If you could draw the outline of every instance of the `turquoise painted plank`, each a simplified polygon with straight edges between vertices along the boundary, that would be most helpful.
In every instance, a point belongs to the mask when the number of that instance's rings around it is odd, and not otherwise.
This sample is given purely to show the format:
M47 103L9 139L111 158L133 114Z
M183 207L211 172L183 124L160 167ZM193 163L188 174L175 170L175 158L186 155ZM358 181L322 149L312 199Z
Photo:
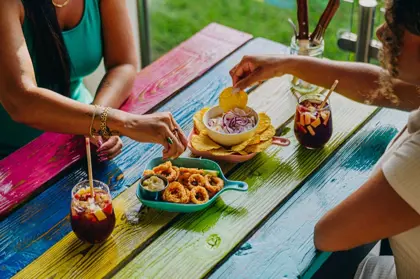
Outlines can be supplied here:
M85 166L78 166L68 175L57 182L41 194L10 215L0 223L0 277L9 277L15 274L56 243L71 230L68 218L70 199L70 190L77 182L86 179ZM192 127L192 117L195 112L203 107L217 103L220 91L231 83L228 72L246 54L268 54L283 53L287 51L283 45L267 40L259 38L252 41L240 49L216 66L201 78L161 107L157 111L171 111L175 118L186 131L190 131ZM128 138L124 138L125 147L122 154L112 162L94 166L95 178L110 184L113 197L117 196L140 177L144 164L152 158L161 155L161 148L153 145L136 143Z
M318 171L314 173L290 199L279 207L267 221L218 269L209 278L310 278L328 258L329 253L317 252L313 245L313 229L316 223L325 213L347 197L366 181L373 167L384 151L388 143L405 124L408 117L407 113L387 109L381 111L375 116L339 149Z

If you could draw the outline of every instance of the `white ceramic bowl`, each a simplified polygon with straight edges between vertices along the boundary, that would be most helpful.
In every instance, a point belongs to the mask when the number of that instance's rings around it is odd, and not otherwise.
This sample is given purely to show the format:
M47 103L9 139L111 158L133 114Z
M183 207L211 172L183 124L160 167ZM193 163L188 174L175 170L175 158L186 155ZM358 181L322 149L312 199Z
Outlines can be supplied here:
M205 113L203 117L203 121L206 128L208 132L208 136L214 141L219 144L227 147L236 145L245 141L255 135L259 121L259 117L257 113L251 108L247 107L251 112L251 114L255 117L256 121L255 127L247 131L237 134L227 134L218 132L211 129L208 125L209 119L219 116L223 114L222 108L218 106L214 106Z

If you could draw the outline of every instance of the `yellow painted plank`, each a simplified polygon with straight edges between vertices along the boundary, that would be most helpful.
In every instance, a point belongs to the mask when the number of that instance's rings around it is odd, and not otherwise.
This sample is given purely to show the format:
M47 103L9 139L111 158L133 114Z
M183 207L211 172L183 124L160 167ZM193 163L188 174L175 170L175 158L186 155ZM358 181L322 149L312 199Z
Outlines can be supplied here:
M334 134L332 139L324 149L316 151L307 150L299 146L293 134L289 134L291 145L285 149L273 146L266 152L258 156L253 160L244 164L231 175L231 179L246 181L249 185L249 192L241 194L228 192L213 206L205 211L183 216L157 239L146 248L119 272L114 278L200 278L207 274L265 218L309 175L350 135L374 112L375 108L355 103L337 95L333 95L332 99ZM293 129L293 122L288 126Z
M49 278L53 277L66 278L101 278L114 272L127 263L144 248L147 243L157 237L162 232L178 214L156 211L150 208L137 225L130 224L126 221L124 213L127 209L138 206L139 202L135 195L136 185L133 185L114 200L114 206L116 213L117 224L111 238L102 245L93 246L80 242L73 233L69 234L15 276L15 278ZM258 111L265 111L270 115L275 126L280 126L292 116L295 110L296 100L288 89L290 84L288 77L269 80L249 95L249 105ZM222 164L224 172L231 169L233 165L227 164ZM241 196L242 193L235 193Z

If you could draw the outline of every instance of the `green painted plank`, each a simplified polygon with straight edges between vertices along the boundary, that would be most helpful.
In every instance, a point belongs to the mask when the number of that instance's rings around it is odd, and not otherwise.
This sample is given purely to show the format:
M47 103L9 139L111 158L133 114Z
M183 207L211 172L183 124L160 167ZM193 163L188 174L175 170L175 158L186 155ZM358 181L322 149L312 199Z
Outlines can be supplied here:
M138 208L139 202L135 196L136 184L130 187L115 199L113 201L117 222L111 238L103 244L94 246L79 241L73 233L69 233L15 276L17 278L48 278L52 277L71 278L75 276L79 278L102 277L109 276L127 263L145 247L148 243L154 239L170 225L177 215L172 213L163 212L150 209L140 214L138 223L134 225L126 220L125 212L134 208ZM273 125L279 126L289 119L293 113L296 100L289 90L290 82L286 77L271 80L258 87L249 97L249 104L258 111L265 111L272 116ZM192 127L191 118L193 111L200 109L202 104L194 104L199 106L193 110L194 106L188 108L191 116L184 119L180 123L184 128L188 126L188 130ZM226 172L232 169L233 164L222 164L223 170ZM209 87L215 100L220 90ZM202 98L210 96L203 93ZM283 107L281 114L277 112ZM267 41L259 42L265 45ZM217 82L214 86L221 86ZM150 153L146 156L153 157ZM190 153L186 152L185 157ZM176 119L179 114L175 114ZM137 172L141 173L142 169Z
M375 112L375 108L355 103L337 95L333 95L331 100L333 111L334 134L332 139L324 149L316 151L307 150L299 146L292 133L287 134L291 141L291 145L287 148L271 147L264 153L245 163L230 175L230 179L246 181L249 185L249 193L227 193L210 208L204 211L183 216L169 229L137 256L117 274L116 278L148 277L153 278L198 278L206 275L249 234L286 198L344 142L347 138ZM293 122L288 127L293 128Z
M407 120L407 113L388 109L383 109L376 115L339 149L337 153L330 157L324 166L305 182L301 188L285 203L278 210L253 236L237 249L231 257L210 276L211 279L222 278L303 278L311 278L319 268L329 257L330 253L317 252L313 245L313 229L316 223L325 213L347 197L361 186L368 178L377 161L382 155L387 145L399 130L403 128ZM243 271L246 265L246 272Z

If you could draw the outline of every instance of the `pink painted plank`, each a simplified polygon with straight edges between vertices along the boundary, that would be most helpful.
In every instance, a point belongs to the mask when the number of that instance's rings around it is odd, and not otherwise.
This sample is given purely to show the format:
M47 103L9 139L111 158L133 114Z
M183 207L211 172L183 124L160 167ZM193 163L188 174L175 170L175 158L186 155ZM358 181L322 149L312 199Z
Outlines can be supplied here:
M212 23L146 68L138 73L131 95L122 107L123 110L135 113L142 114L152 110L155 106L172 96L181 89L202 75L211 67L252 38L252 36L218 24ZM80 137L47 132L27 145L0 161L0 217L4 217L14 208L26 200L46 183L77 161L84 157L84 145Z

